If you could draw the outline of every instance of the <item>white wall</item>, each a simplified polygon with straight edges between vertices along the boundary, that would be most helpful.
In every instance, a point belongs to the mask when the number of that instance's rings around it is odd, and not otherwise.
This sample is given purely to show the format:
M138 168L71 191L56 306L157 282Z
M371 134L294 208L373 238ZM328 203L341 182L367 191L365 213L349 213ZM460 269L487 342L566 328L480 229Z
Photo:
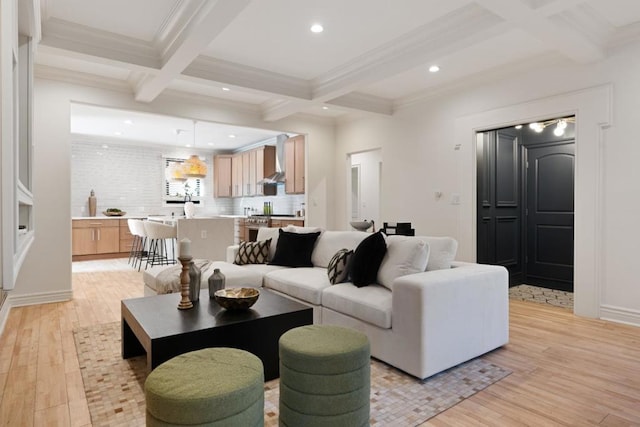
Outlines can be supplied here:
M71 163L70 104L76 102L171 115L180 117L305 134L307 141L307 220L309 224L330 228L334 226L334 207L332 198L329 193L334 187L334 163L335 133L333 125L329 121L302 116L292 117L275 122L263 122L259 112L250 108L228 103L217 104L209 98L192 98L162 95L150 104L136 103L131 93L123 88L109 90L50 80L40 77L36 69L34 112L34 197L37 201L37 208L35 212L36 240L24 264L12 296L21 297L23 303L35 302L67 295L71 289Z
M637 223L640 213L640 173L637 166L640 150L636 135L640 104L640 44L619 49L603 62L587 65L560 63L524 72L515 77L483 82L458 91L400 109L391 117L373 117L342 123L337 128L336 164L341 166L347 153L381 147L384 172L381 207L381 218L403 217L412 221L418 234L454 236L460 243L459 259L475 260L475 156L474 132L563 113L575 113L578 120L576 186L576 313L590 316L606 318L640 325L640 289L634 268L640 232ZM344 213L346 201L345 168L336 167L336 207ZM461 205L450 204L453 193L461 194ZM445 193L439 201L433 196L436 189Z

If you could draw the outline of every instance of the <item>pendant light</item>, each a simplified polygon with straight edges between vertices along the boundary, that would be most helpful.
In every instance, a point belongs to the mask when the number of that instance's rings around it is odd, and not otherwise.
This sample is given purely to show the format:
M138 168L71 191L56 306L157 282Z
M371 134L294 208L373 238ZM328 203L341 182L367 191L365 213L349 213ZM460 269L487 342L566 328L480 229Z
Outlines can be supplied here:
M187 177L183 174L183 162L171 162L165 169L165 177L167 181L176 182L183 182L187 181Z
M205 178L207 173L207 167L206 163L201 160L198 155L193 154L186 160L185 160L182 166L182 174L188 178ZM196 122L194 119L193 124L193 145L195 148L196 142Z

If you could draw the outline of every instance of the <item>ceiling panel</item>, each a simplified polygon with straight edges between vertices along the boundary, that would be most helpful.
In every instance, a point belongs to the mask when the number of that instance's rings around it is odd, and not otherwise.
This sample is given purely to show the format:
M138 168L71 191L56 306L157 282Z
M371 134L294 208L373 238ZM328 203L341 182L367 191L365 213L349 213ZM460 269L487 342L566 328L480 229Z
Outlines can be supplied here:
M46 4L46 10L47 18L52 17L114 33L151 42L158 31L163 25L169 15L180 2L180 0L155 0L151 2L144 0L43 0Z
M545 52L545 48L538 40L521 30L511 30L511 31L446 55L434 61L441 69L436 73L429 73L427 65L417 67L388 79L381 81L362 90L364 93L390 99L396 99L408 97L431 88L436 88L488 70L535 56Z
M621 27L640 21L640 1L636 0L588 0L587 3L603 17L609 21L614 27Z
M397 0L392 2L387 0L327 0L320 2L304 2L304 8L299 0L253 1L209 46L205 54L217 58L303 79L311 79L381 45L470 2L469 0ZM309 29L316 22L322 23L325 32L319 34L311 33Z

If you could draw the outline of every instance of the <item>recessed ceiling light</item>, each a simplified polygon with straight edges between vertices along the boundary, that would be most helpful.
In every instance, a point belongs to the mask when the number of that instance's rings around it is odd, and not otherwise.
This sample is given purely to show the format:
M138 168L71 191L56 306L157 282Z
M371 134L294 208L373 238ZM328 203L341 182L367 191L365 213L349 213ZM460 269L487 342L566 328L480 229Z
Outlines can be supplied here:
M118 131L117 131L113 133L117 136L121 136L122 134L122 132Z
M517 125L516 124L515 129L520 129L524 126L520 125Z
M128 119L123 121L125 122L124 123L128 125L132 125L134 122L132 120Z
M326 106L323 106L322 108L323 110L327 110L330 108Z
M190 148L191 146L191 144L186 144L185 147Z
M209 142L208 144L209 146L213 146L216 145L212 142Z
M320 24L313 24L310 28L311 32L315 33L319 33L323 32L323 26Z
M429 67L429 72L434 73L438 72L440 69L441 68L437 65L433 65Z
M105 145L102 145L103 150L104 149L108 149L109 148L108 145L104 144Z
M228 137L231 138L236 138L236 135L234 134L229 134Z
M223 87L222 90L225 91L230 91L230 88L226 87Z

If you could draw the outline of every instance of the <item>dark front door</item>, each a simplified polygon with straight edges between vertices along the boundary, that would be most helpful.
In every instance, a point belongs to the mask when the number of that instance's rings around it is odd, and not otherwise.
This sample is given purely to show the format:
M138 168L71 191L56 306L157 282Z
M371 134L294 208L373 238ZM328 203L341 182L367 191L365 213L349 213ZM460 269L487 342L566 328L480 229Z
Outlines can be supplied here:
M567 291L573 291L574 221L574 190L575 144L571 141L539 146L533 145L525 147L527 165L526 184L527 201L526 210L526 283L544 286Z
M517 133L512 127L484 133L477 146L478 198L478 221L477 256L478 262L505 266L509 271L511 284L522 284L523 274L521 232L521 167L520 143Z

